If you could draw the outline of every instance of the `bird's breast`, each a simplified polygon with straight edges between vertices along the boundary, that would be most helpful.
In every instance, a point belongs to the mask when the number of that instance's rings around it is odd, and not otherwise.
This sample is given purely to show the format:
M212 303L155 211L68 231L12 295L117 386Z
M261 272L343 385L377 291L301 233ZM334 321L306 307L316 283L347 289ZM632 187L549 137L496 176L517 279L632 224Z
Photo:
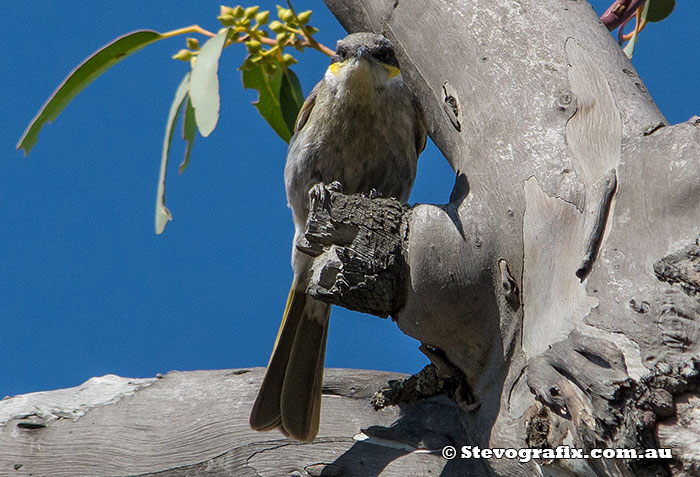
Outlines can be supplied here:
M330 183L336 181L341 183L345 194L368 193L374 189L383 197L392 197L407 201L415 177L417 154L415 147L415 112L409 98L395 91L393 94L378 93L372 102L354 101L352 97L333 97L317 98L317 103L307 123L291 142L285 172L285 180L289 203L293 210L304 209L303 218L304 222L308 205L308 190L318 182Z

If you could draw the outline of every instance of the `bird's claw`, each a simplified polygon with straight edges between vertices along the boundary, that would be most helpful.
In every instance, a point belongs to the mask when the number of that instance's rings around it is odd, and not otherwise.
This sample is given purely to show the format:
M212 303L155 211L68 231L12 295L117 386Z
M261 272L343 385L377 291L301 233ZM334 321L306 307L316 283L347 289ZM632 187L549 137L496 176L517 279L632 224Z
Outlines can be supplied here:
M365 198L374 199L381 197L381 194L374 188L372 188L369 192L365 192L361 193L361 196Z
M370 199L374 199L380 197L380 195L377 189L373 188L369 191L368 196Z
M339 181L334 181L328 185L322 182L317 183L309 190L309 194L311 209L315 209L318 202L320 202L321 206L325 208L328 204L329 198L329 192L336 192L341 193L343 189L342 185Z
M341 193L343 192L343 188L342 184L338 181L333 181L333 182L329 184L326 188L328 190L334 192Z

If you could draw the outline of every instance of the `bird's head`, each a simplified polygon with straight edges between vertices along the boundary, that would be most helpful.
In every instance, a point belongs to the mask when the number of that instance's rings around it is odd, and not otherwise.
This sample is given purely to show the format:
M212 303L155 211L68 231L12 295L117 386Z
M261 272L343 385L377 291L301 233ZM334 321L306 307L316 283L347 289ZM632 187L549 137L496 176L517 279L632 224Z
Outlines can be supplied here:
M354 33L338 41L336 51L325 75L326 84L335 95L349 93L353 95L373 96L375 92L383 88L401 87L403 81L392 43L383 36L371 33Z

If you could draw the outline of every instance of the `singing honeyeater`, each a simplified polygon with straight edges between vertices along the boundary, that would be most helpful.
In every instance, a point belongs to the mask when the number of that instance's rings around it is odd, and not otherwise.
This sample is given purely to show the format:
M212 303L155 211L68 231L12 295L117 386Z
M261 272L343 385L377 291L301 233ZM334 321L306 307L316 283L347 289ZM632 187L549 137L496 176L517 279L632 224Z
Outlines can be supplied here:
M422 114L410 91L405 87L392 43L383 36L370 33L354 33L339 41L334 55L324 77L312 91L300 110L288 151L284 177L288 202L292 210L295 228L294 245L304 232L309 211L309 190L317 184L338 182L346 194L364 193L407 201L415 178L417 158L426 145L426 129ZM318 433L325 352L331 306L306 295L312 258L293 247L292 252L293 281L281 325L267 369L250 417L251 428L258 430L280 429L286 436L310 443Z

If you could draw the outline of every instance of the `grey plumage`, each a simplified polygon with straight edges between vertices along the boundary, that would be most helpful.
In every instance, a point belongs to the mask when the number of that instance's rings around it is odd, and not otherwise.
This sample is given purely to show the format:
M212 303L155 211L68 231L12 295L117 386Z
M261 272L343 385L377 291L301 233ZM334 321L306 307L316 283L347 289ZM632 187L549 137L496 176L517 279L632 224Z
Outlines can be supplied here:
M299 114L295 134L290 142L284 176L288 201L292 210L295 227L294 245L304 232L309 210L309 190L318 183L340 182L346 194L375 192L382 197L393 197L406 202L415 178L417 157L425 146L426 134L424 122L413 96L405 87L391 43L382 36L369 33L355 33L338 42L336 53L324 77L311 92ZM258 430L280 429L284 434L302 441L311 442L318 433L323 370L330 306L306 296L311 258L292 246L293 282L283 319L265 377L252 411L250 421L251 427Z

